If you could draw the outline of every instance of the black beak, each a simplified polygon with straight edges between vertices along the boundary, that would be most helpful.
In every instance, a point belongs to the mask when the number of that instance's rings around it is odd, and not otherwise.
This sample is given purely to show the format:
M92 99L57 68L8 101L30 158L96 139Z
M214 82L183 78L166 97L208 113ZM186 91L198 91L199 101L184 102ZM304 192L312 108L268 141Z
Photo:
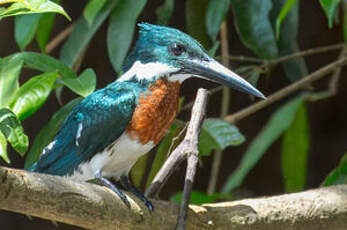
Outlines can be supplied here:
M266 97L259 91L249 83L245 80L216 61L211 59L205 61L195 60L187 60L180 62L183 68L183 72L202 78L216 82L227 86L246 93L253 95L260 98L266 99Z

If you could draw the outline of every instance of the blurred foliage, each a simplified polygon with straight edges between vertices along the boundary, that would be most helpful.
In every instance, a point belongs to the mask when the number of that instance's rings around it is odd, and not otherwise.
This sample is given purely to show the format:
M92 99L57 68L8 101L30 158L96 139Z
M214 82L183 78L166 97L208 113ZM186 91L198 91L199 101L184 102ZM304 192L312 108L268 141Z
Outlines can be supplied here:
M82 15L73 22L72 30L60 49L59 60L47 53L46 45L52 40L51 34L56 19L63 20L56 13L63 15L70 20L65 10L59 5L61 1L35 0L6 0L0 2L0 19L15 15L14 37L20 51L0 58L0 157L9 164L10 160L7 154L7 142L22 156L26 153L29 146L28 139L24 132L21 121L33 115L41 108L54 89L60 101L61 89L65 86L77 95L81 96L61 107L35 138L25 163L25 168L29 167L38 159L43 148L51 141L66 117L76 104L95 90L96 75L93 69L85 69L78 75L80 64L94 35L102 25L107 25L107 51L109 59L115 71L119 73L123 62L133 40L137 20L143 11L148 1L110 0L89 0L85 5ZM273 66L268 64L267 60L275 60L280 57L299 52L298 39L300 0L186 0L185 5L185 12L187 32L199 41L213 57L220 47L219 35L221 23L233 15L235 24L229 23L227 27L235 27L242 43L251 50L256 57L255 64L243 64L235 71L247 78L255 86L264 73L268 76ZM307 161L310 144L309 122L306 99L310 93L306 92L297 95L277 109L254 140L249 140L250 144L237 168L229 177L220 193L207 194L201 191L193 191L191 200L194 204L204 203L229 198L236 187L240 186L249 172L256 165L272 144L282 136L282 169L285 192L292 192L304 189L307 173ZM210 157L215 150L222 151L227 148L242 144L247 138L239 132L237 127L219 119L206 119L201 132L199 146L200 156ZM183 136L184 124L178 121L170 129L167 135L158 147L153 161L146 155L138 161L131 173L132 179L137 186L148 186L168 155L179 143ZM338 17L338 8L344 6L342 28L347 40L347 1L333 0L319 0L320 4L327 17L327 26L332 28ZM306 75L308 71L303 57L298 57L280 62L289 81L296 82ZM170 24L175 8L175 0L164 0L156 10L157 23L164 25ZM346 154L340 164L324 181L323 185L346 183ZM40 71L21 85L19 80L23 67ZM41 52L27 52L27 48L36 41ZM171 200L179 201L182 195L179 191Z
M323 180L322 186L336 185L343 184L347 184L347 153L345 153L343 157L342 157L339 165L328 175L324 181Z

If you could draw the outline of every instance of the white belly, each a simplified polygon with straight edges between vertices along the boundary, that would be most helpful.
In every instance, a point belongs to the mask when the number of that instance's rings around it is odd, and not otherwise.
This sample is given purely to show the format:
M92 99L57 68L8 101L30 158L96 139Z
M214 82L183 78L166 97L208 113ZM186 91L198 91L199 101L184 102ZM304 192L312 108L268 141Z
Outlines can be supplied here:
M140 156L144 155L154 147L154 142L149 142L144 145L139 142L135 140L130 139L128 135L124 133L112 144L112 146L107 148L103 151L97 154L87 162L80 164L76 170L70 175L68 177L74 180L81 181L85 181L89 180L94 179L96 172L100 171L104 177L113 177L117 179L122 175L127 175L132 167Z

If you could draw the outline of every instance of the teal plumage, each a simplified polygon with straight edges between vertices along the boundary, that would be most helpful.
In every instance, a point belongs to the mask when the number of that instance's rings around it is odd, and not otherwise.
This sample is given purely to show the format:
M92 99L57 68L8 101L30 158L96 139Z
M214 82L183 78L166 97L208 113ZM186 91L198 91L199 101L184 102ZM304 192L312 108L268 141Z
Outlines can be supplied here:
M145 91L148 86L147 84L140 84L129 81L120 82L116 81L105 88L97 91L88 96L77 105L66 119L52 143L45 148L42 156L39 162L33 166L30 170L55 175L62 175L71 174L81 162L89 160L94 154L101 151L108 146L123 133L129 124L141 93Z

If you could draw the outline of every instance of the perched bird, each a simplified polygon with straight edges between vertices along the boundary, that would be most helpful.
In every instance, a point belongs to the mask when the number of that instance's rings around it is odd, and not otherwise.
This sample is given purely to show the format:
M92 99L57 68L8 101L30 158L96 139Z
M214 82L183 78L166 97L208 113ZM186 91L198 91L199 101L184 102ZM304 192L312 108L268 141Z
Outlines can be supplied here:
M117 80L102 89L96 91L85 98L75 107L66 119L52 142L45 147L39 161L28 170L42 173L65 176L78 181L85 181L93 179L112 190L129 206L128 198L108 179L113 178L121 183L125 190L130 191L145 203L149 210L154 210L151 202L131 184L127 175L139 157L145 154L158 144L177 115L180 86L184 80L193 76L214 81L264 99L264 95L236 74L229 70L207 55L203 47L195 40L186 34L176 29L144 23L140 23L139 37L134 48L127 57L123 69L124 74Z

